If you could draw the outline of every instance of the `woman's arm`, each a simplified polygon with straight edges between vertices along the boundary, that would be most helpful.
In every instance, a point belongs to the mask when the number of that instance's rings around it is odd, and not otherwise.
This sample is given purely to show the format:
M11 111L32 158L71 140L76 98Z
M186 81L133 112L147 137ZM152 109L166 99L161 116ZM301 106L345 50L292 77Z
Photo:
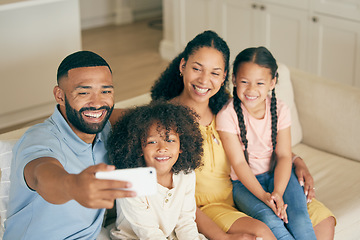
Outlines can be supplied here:
M219 134L223 144L224 149L232 167L237 175L239 179L246 188L259 199L272 208L275 213L276 211L275 206L273 201L271 200L270 193L265 192L260 184L252 172L249 166L246 161L238 135L236 134L220 131L219 130Z
M293 153L292 158L294 159L293 163L296 175L300 184L300 185L304 187L304 192L307 197L307 202L311 202L311 201L313 197L314 199L315 195L314 181L303 159Z

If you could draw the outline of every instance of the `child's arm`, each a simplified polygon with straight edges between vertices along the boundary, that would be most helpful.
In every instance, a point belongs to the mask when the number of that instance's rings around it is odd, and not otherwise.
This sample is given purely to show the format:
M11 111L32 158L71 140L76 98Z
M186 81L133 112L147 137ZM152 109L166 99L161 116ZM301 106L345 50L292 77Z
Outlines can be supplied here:
M277 137L277 143L275 151L277 158L277 164L274 171L274 190L272 194L272 198L273 198L277 206L277 213L286 223L287 221L286 211L283 211L284 203L282 198L290 177L292 166L291 155L292 157L291 148L291 138L290 127L278 131Z
M276 213L275 205L271 198L270 193L264 191L262 187L251 170L245 159L245 158L239 138L237 134L230 133L221 131L218 131L221 139L228 159L229 159L230 163L233 168L239 179L246 188L259 199L269 206L272 210Z
M116 226L119 231L120 229L120 234L122 237L119 239L123 239L121 233L127 235L127 238L132 238L132 236L135 232L137 239L142 239L165 240L167 239L163 232L159 227L159 222L156 215L150 207L146 197L135 197L133 198L124 198L116 200L117 214ZM128 229L130 225L131 229ZM115 233L116 236L116 230Z
M196 208L195 193L195 182L196 180L194 171L193 172L182 176L185 181L182 181L181 184L187 183L185 194L184 196L175 196L178 197L183 197L182 205L182 209L178 220L175 229L176 235L179 240L185 240L200 239L199 234L195 220L195 215L197 207Z

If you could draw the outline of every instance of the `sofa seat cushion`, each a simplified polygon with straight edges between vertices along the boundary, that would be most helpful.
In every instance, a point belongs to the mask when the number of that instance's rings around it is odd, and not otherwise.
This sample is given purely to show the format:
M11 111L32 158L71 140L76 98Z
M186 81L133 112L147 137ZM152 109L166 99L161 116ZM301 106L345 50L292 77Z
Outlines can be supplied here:
M293 149L293 151L304 159L314 179L317 199L323 203L333 212L337 219L337 225L335 229L336 235L336 239L360 239L360 232L359 228L360 224L360 173L360 162L351 160L335 155L318 150L300 142Z

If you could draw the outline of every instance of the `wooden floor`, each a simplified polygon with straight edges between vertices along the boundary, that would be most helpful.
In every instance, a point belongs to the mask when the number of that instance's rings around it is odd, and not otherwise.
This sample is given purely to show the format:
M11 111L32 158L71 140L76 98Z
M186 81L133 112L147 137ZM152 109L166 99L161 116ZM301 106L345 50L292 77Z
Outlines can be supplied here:
M115 102L142 94L149 91L154 81L166 67L168 62L160 58L159 49L159 45L162 38L161 18L143 20L130 24L115 26L109 26L85 30L82 33L82 44L83 50L90 50L95 52L102 56L108 62L112 69L115 89ZM6 132L43 121L44 117L30 122L2 129L0 129L0 134Z
M162 38L162 30L158 28L156 23L162 19L150 19L133 23L133 24L117 26L109 26L83 31L82 36L83 49L94 51L106 59L110 65L113 71L115 90L115 101L126 99L149 91L154 81L166 67L168 62L161 59L159 52L159 44Z

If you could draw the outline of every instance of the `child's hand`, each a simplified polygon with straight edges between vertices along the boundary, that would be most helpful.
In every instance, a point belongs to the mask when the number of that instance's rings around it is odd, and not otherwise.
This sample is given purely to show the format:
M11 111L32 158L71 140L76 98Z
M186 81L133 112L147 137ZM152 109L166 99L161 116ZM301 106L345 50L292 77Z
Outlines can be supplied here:
M279 218L280 218L286 223L288 223L287 215L286 211L287 207L287 204L284 204L284 202L281 195L275 192L274 191L271 195L271 198L274 202L276 206L276 210L275 212Z
M275 203L272 197L271 193L267 192L265 192L265 196L263 200L262 201L273 210L276 215L277 213L277 208Z

